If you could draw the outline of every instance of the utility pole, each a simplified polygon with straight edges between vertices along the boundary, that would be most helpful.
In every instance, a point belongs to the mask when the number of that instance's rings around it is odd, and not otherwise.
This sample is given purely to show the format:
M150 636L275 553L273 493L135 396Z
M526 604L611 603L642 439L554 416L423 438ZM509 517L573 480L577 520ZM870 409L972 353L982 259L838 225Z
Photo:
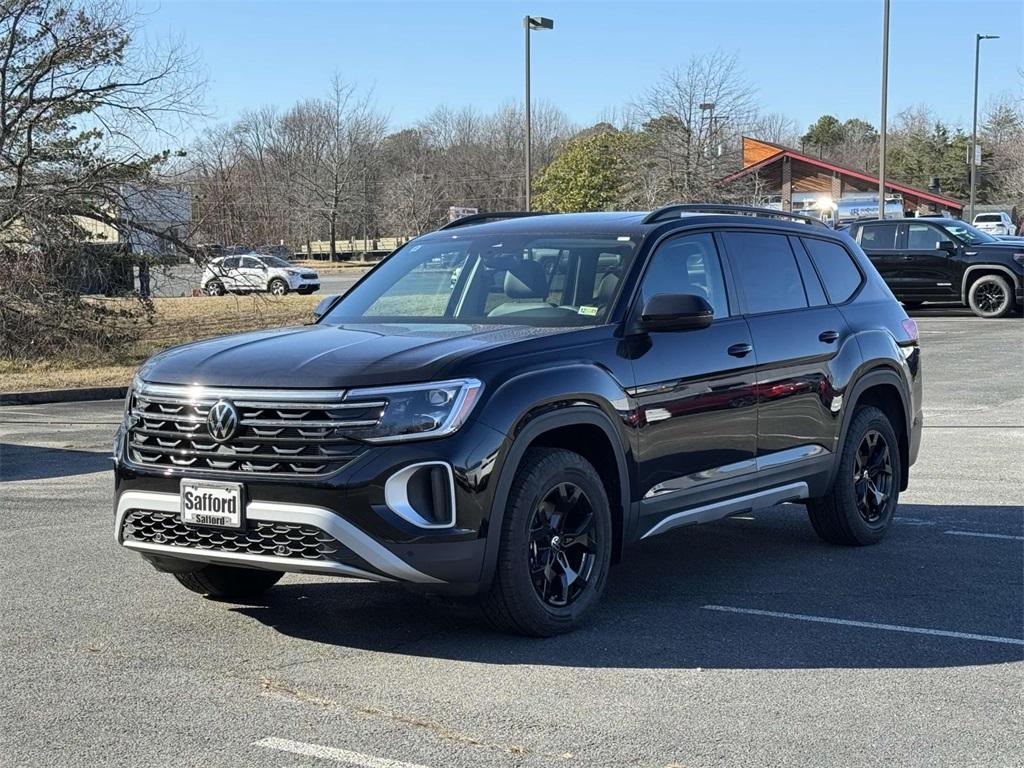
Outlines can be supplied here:
M969 152L970 180L970 193L968 221L973 223L975 211L977 164L977 124L980 56L980 41L987 39L996 39L1000 36L976 34L976 49L974 77L973 119L972 124L972 140Z
M885 202L886 152L887 122L887 92L888 70L889 30L890 0L884 0L883 19L882 66L881 99L879 178L878 204L879 208L879 218L886 219Z

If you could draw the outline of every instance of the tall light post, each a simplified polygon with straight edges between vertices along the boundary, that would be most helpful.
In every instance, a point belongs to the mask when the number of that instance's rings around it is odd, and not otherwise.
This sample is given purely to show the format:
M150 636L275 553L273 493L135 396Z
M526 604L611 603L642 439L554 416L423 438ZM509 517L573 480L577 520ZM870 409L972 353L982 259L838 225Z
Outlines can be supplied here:
M534 30L553 30L554 21L549 18L533 16L525 16L523 20L525 35L525 211L531 211L531 146L532 142L531 129L531 102L530 83L531 79L530 68L530 33Z
M970 196L968 220L973 223L975 211L976 182L977 168L977 122L980 54L980 41L988 39L998 39L1000 36L976 34L976 49L974 79L973 117L972 130L972 140L969 152L970 174Z
M888 65L890 0L884 0L883 17L882 68L880 129L879 187L878 195L879 205L879 218L886 219L885 202L886 153L887 121L887 95Z

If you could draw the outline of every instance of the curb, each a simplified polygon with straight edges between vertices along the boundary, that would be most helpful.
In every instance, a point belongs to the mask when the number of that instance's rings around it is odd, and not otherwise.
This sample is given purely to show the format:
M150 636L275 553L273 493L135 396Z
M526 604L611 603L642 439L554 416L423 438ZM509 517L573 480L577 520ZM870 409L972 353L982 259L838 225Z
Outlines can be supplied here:
M19 405L31 405L66 402L76 402L98 400L123 399L128 391L126 386L120 387L101 387L14 393L0 393L0 406Z

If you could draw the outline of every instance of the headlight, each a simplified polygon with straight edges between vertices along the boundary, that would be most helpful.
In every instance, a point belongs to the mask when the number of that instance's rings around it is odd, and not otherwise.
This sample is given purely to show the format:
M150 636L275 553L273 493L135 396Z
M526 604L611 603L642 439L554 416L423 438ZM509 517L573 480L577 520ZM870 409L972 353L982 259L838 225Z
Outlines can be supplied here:
M1018 252L1013 254L1014 260L1019 264L1024 265L1024 252Z
M394 442L442 437L454 433L466 422L483 389L482 383L475 379L456 380L397 387L354 389L347 394L346 403L365 401L384 404L381 418L372 425L356 426L344 430L354 438L375 443Z
M294 276L298 276L301 274L299 271L291 269L285 269L284 271L288 274Z

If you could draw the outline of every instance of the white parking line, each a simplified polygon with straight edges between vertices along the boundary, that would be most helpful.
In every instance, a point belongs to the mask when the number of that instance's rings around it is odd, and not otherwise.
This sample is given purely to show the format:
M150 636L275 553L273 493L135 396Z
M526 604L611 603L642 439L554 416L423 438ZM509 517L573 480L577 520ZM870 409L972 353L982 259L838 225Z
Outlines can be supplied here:
M1020 541L1024 541L1024 536L975 532L955 530L948 530L943 532L948 535L975 537L989 538Z
M300 755L356 765L365 768L427 768L423 765L369 755L342 749L272 737L268 737L253 743L257 746Z
M934 629L849 620L826 617L715 605L704 605L703 609L722 612L736 613L846 626L889 631L937 636L997 643L1024 646L1024 639L976 634Z

